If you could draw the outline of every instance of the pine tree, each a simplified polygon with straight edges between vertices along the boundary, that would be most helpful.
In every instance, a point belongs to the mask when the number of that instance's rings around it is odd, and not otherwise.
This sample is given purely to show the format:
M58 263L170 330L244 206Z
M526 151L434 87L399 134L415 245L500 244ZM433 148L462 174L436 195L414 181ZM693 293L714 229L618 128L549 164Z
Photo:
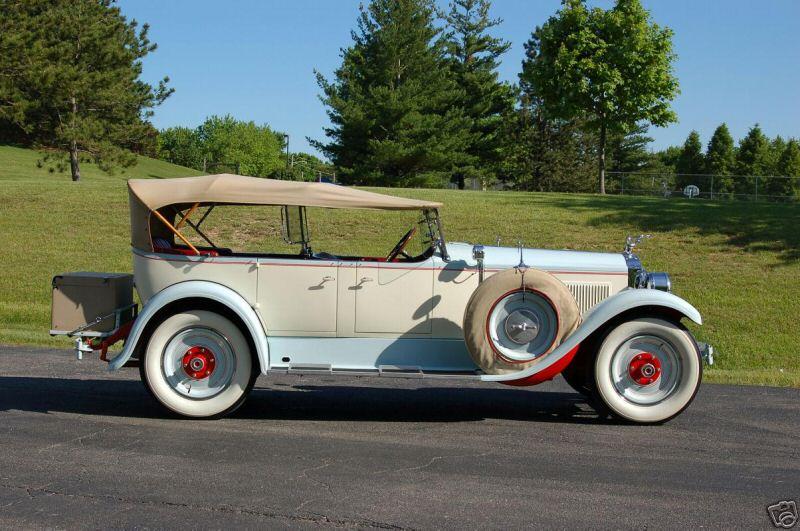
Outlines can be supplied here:
M540 101L528 99L523 93L519 109L506 117L504 136L507 142L502 168L504 180L514 188L521 190L571 192L588 192L594 189L594 161L596 140L579 121L555 119L547 116Z
M736 155L736 173L740 176L735 183L735 192L739 195L748 195L755 194L757 185L763 184L763 178L756 179L756 176L763 176L768 173L769 163L769 142L757 123L740 142Z
M651 161L651 156L646 147L653 141L652 137L647 136L648 128L647 124L640 124L627 134L619 134L611 135L608 142L608 167L611 172L634 172L641 171L646 168Z
M681 188L691 184L698 184L698 179L697 174L702 174L705 167L705 160L702 153L702 145L698 132L693 130L688 136L684 144L676 165L676 185Z
M767 193L775 198L785 198L796 197L800 192L800 143L794 139L790 139L786 144L782 154L778 160L774 178L768 180L767 185ZM777 177L781 176L785 178Z
M682 152L682 146L668 146L668 147L656 153L655 156L665 168L667 170L671 173L676 173L676 169L678 161Z
M770 141L769 141L765 172L768 175L779 175L779 162L788 143L779 135Z
M0 113L0 119L14 124L30 142L50 151L47 158L54 158L60 170L64 167L64 159L68 158L73 180L80 180L80 158L91 158L103 169L110 172L114 167L135 164L136 160L129 149L146 143L153 130L147 120L153 109L173 92L166 87L167 77L154 87L140 80L143 58L156 49L156 45L148 40L148 25L138 28L136 21L128 21L111 0L34 0L15 2L3 0L0 4Z
M367 7L362 7L356 30L352 32L353 44L343 52L342 65L334 72L334 81L329 81L317 72L317 78L332 126L324 130L329 142L311 142L338 166L344 182L398 185L441 185L456 169L475 165L475 158L466 152L471 134L470 125L459 104L463 99L463 93L451 76L446 64L440 32L434 25L434 8L431 0L372 0Z
M504 116L511 112L514 102L514 94L510 85L499 81L497 71L501 56L510 48L510 43L490 35L489 31L501 23L501 19L491 19L489 13L491 4L489 0L452 0L445 18L448 28L445 40L446 56L455 81L463 90L460 104L469 122L470 137L466 151L476 163L477 168L460 168L455 177L460 187L473 170L484 180L495 174L502 155L502 140L501 132Z
M705 172L714 176L714 192L724 194L733 192L734 188L734 184L733 179L728 176L732 175L735 167L735 152L733 139L725 123L721 123L715 130L707 147Z

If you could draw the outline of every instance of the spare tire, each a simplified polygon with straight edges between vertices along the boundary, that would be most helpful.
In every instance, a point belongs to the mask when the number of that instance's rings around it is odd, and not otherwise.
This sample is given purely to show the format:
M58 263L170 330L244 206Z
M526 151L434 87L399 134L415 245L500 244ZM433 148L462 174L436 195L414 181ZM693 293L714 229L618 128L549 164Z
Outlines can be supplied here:
M569 289L559 280L545 271L528 268L514 268L497 273L486 279L471 296L465 311L463 325L465 340L472 359L487 374L505 374L519 371L535 364L555 348L576 329L580 322L580 310Z

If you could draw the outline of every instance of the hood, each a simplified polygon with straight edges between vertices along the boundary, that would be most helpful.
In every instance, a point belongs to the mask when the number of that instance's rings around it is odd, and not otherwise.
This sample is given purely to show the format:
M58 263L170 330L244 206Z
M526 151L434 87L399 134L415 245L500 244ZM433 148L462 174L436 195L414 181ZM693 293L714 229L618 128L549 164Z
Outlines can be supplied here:
M551 250L522 248L523 262L530 267L547 271L562 271L594 273L599 272L627 273L628 269L626 261L622 253L605 253L568 250ZM512 247L484 246L484 264L487 269L506 269L518 265L520 261L520 253L518 248ZM472 255L473 244L458 242L448 242L446 246L451 262L461 261L469 265L477 265Z

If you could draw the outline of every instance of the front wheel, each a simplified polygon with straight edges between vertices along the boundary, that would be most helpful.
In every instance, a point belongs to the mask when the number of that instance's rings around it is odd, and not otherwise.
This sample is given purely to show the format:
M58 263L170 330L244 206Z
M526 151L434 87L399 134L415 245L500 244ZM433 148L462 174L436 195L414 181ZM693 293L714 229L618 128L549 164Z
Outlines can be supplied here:
M140 367L144 383L159 402L172 411L184 416L198 418L218 417L234 411L242 404L255 382L257 375L248 341L238 327L226 317L213 312L201 310L192 310L172 315L159 324L150 338Z
M666 421L683 411L692 401L700 385L702 373L702 365L700 353L694 340L688 330L680 324L656 318L640 318L620 324L607 335L601 344L594 366L594 375L596 395L611 412L622 418L639 423L654 423Z

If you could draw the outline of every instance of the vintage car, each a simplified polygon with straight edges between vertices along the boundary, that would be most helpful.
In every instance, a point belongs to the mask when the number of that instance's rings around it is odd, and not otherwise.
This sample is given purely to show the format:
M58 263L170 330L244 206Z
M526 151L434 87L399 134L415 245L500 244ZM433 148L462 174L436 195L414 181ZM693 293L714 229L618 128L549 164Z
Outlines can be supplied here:
M188 417L219 417L241 406L259 374L281 373L426 378L460 378L522 386L534 385L562 374L572 387L594 400L601 410L636 423L658 423L674 417L690 404L699 387L705 353L681 321L685 318L701 325L701 316L692 305L672 294L668 274L647 272L633 251L638 240L629 239L623 253L604 253L475 245L445 241L437 202L406 199L332 184L291 182L224 174L176 179L136 179L128 181L135 288L143 306L140 312L131 311L131 293L115 298L109 315L81 315L87 324L70 330L50 330L77 337L79 351L101 350L112 371L134 363L150 393L169 410ZM311 249L306 208L418 211L418 220L383 257L345 256ZM203 230L203 223L218 205L262 205L280 209L283 239L297 247L297 253L241 252L217 246ZM109 300L84 286L76 291L74 307L90 308L89 298ZM425 244L421 253L413 256L405 250L418 230ZM122 351L107 360L108 346L125 338ZM184 232L192 230L206 245L193 244ZM114 320L97 333L102 320Z

